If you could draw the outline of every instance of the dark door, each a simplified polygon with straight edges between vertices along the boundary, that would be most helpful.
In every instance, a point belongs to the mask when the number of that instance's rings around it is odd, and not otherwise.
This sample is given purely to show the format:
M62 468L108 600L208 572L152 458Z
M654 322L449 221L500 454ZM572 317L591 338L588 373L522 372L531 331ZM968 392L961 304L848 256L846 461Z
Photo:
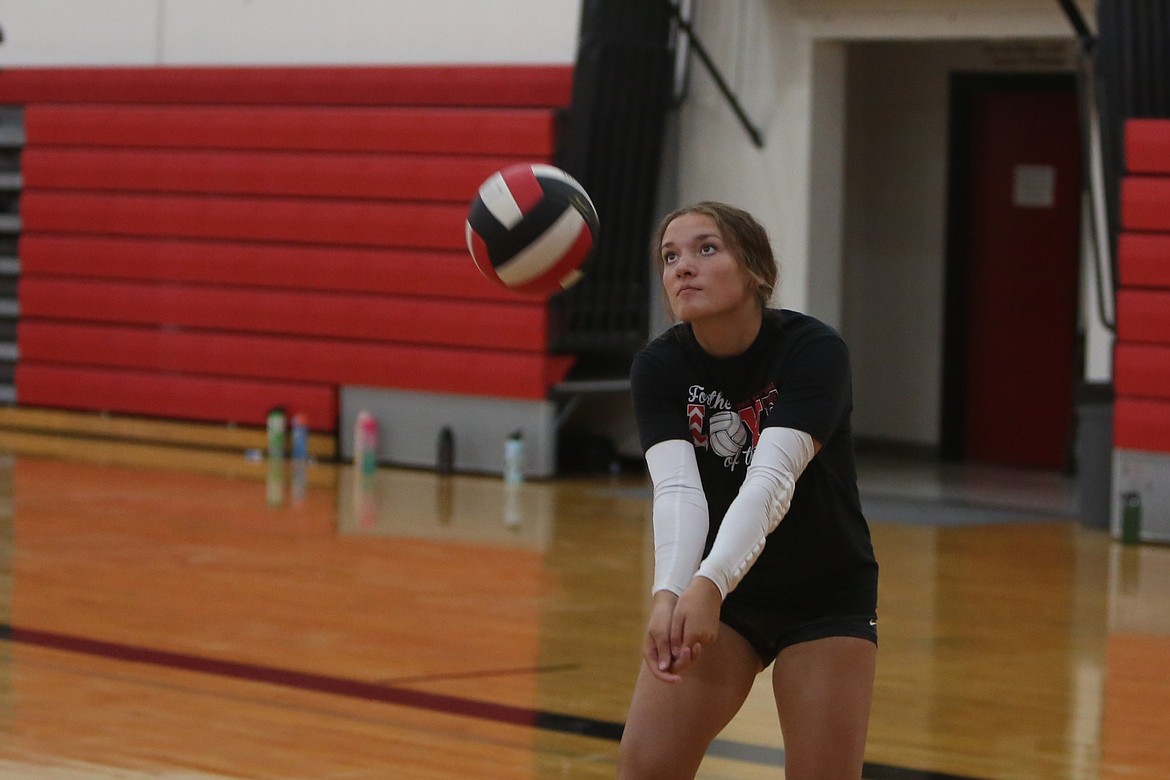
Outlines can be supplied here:
M1073 382L1078 357L1077 316L1081 174L1080 127L1075 82L1061 77L967 77L956 77L952 97L952 178L948 239L947 376L944 382L944 451L963 460L1061 469L1066 464L1071 432Z

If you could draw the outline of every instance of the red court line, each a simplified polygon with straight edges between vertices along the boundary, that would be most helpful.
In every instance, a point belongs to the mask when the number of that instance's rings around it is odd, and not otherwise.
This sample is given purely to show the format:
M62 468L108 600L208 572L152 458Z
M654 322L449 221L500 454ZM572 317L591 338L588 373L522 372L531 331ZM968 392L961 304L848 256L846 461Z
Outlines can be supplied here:
M339 677L235 661L217 659L20 627L7 626L0 628L0 638L23 644L122 661L264 683L312 692L404 706L531 727L537 725L539 714L537 710L420 691Z
M396 705L514 725L613 741L620 740L624 724L616 722L419 691L339 677L153 649L113 642L0 624L0 638L27 645L117 660L282 686L312 692ZM768 765L783 765L783 750L717 738L709 747L708 754ZM909 780L977 780L973 778L926 770L918 770L866 762L863 769L863 777Z

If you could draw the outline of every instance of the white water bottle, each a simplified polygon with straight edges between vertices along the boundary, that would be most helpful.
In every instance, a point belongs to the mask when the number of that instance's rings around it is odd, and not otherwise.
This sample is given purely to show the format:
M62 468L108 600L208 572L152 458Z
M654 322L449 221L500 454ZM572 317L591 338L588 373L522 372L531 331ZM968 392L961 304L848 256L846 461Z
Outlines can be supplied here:
M516 484L522 482L524 474L524 445L521 431L517 430L510 435L505 441L504 448L504 467L503 474L505 483Z

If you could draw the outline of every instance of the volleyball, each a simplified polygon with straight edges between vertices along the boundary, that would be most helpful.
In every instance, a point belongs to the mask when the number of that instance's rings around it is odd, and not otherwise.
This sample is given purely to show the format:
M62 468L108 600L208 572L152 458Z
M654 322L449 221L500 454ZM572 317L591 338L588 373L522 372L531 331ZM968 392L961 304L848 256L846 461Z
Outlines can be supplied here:
M741 418L736 412L729 410L723 410L712 415L709 424L709 441L711 450L716 454L722 457L731 457L740 451L747 442L748 438L748 431Z
M599 229L598 216L589 195L579 183L563 170L549 164L523 163L507 167L493 174L483 182L470 206L465 227L468 250L481 273L490 280L522 294L543 295L558 292L575 284L583 275L582 267L592 251Z

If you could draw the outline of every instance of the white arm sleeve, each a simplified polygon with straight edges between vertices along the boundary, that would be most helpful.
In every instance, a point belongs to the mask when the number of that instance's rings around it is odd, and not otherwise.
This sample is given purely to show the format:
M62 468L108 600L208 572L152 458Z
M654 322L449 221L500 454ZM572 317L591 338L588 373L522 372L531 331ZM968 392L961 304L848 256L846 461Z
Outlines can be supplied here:
M709 525L708 506L702 486L693 445L685 440L668 440L654 445L647 450L645 457L653 486L652 514L655 550L655 570L652 594L665 589L680 596L692 579L701 560Z
M789 428L767 428L761 433L741 488L725 514L710 553L698 568L697 574L708 578L716 584L724 598L741 580L763 549L766 537L777 526L788 510L797 480L814 456L815 448L812 437L804 432Z

